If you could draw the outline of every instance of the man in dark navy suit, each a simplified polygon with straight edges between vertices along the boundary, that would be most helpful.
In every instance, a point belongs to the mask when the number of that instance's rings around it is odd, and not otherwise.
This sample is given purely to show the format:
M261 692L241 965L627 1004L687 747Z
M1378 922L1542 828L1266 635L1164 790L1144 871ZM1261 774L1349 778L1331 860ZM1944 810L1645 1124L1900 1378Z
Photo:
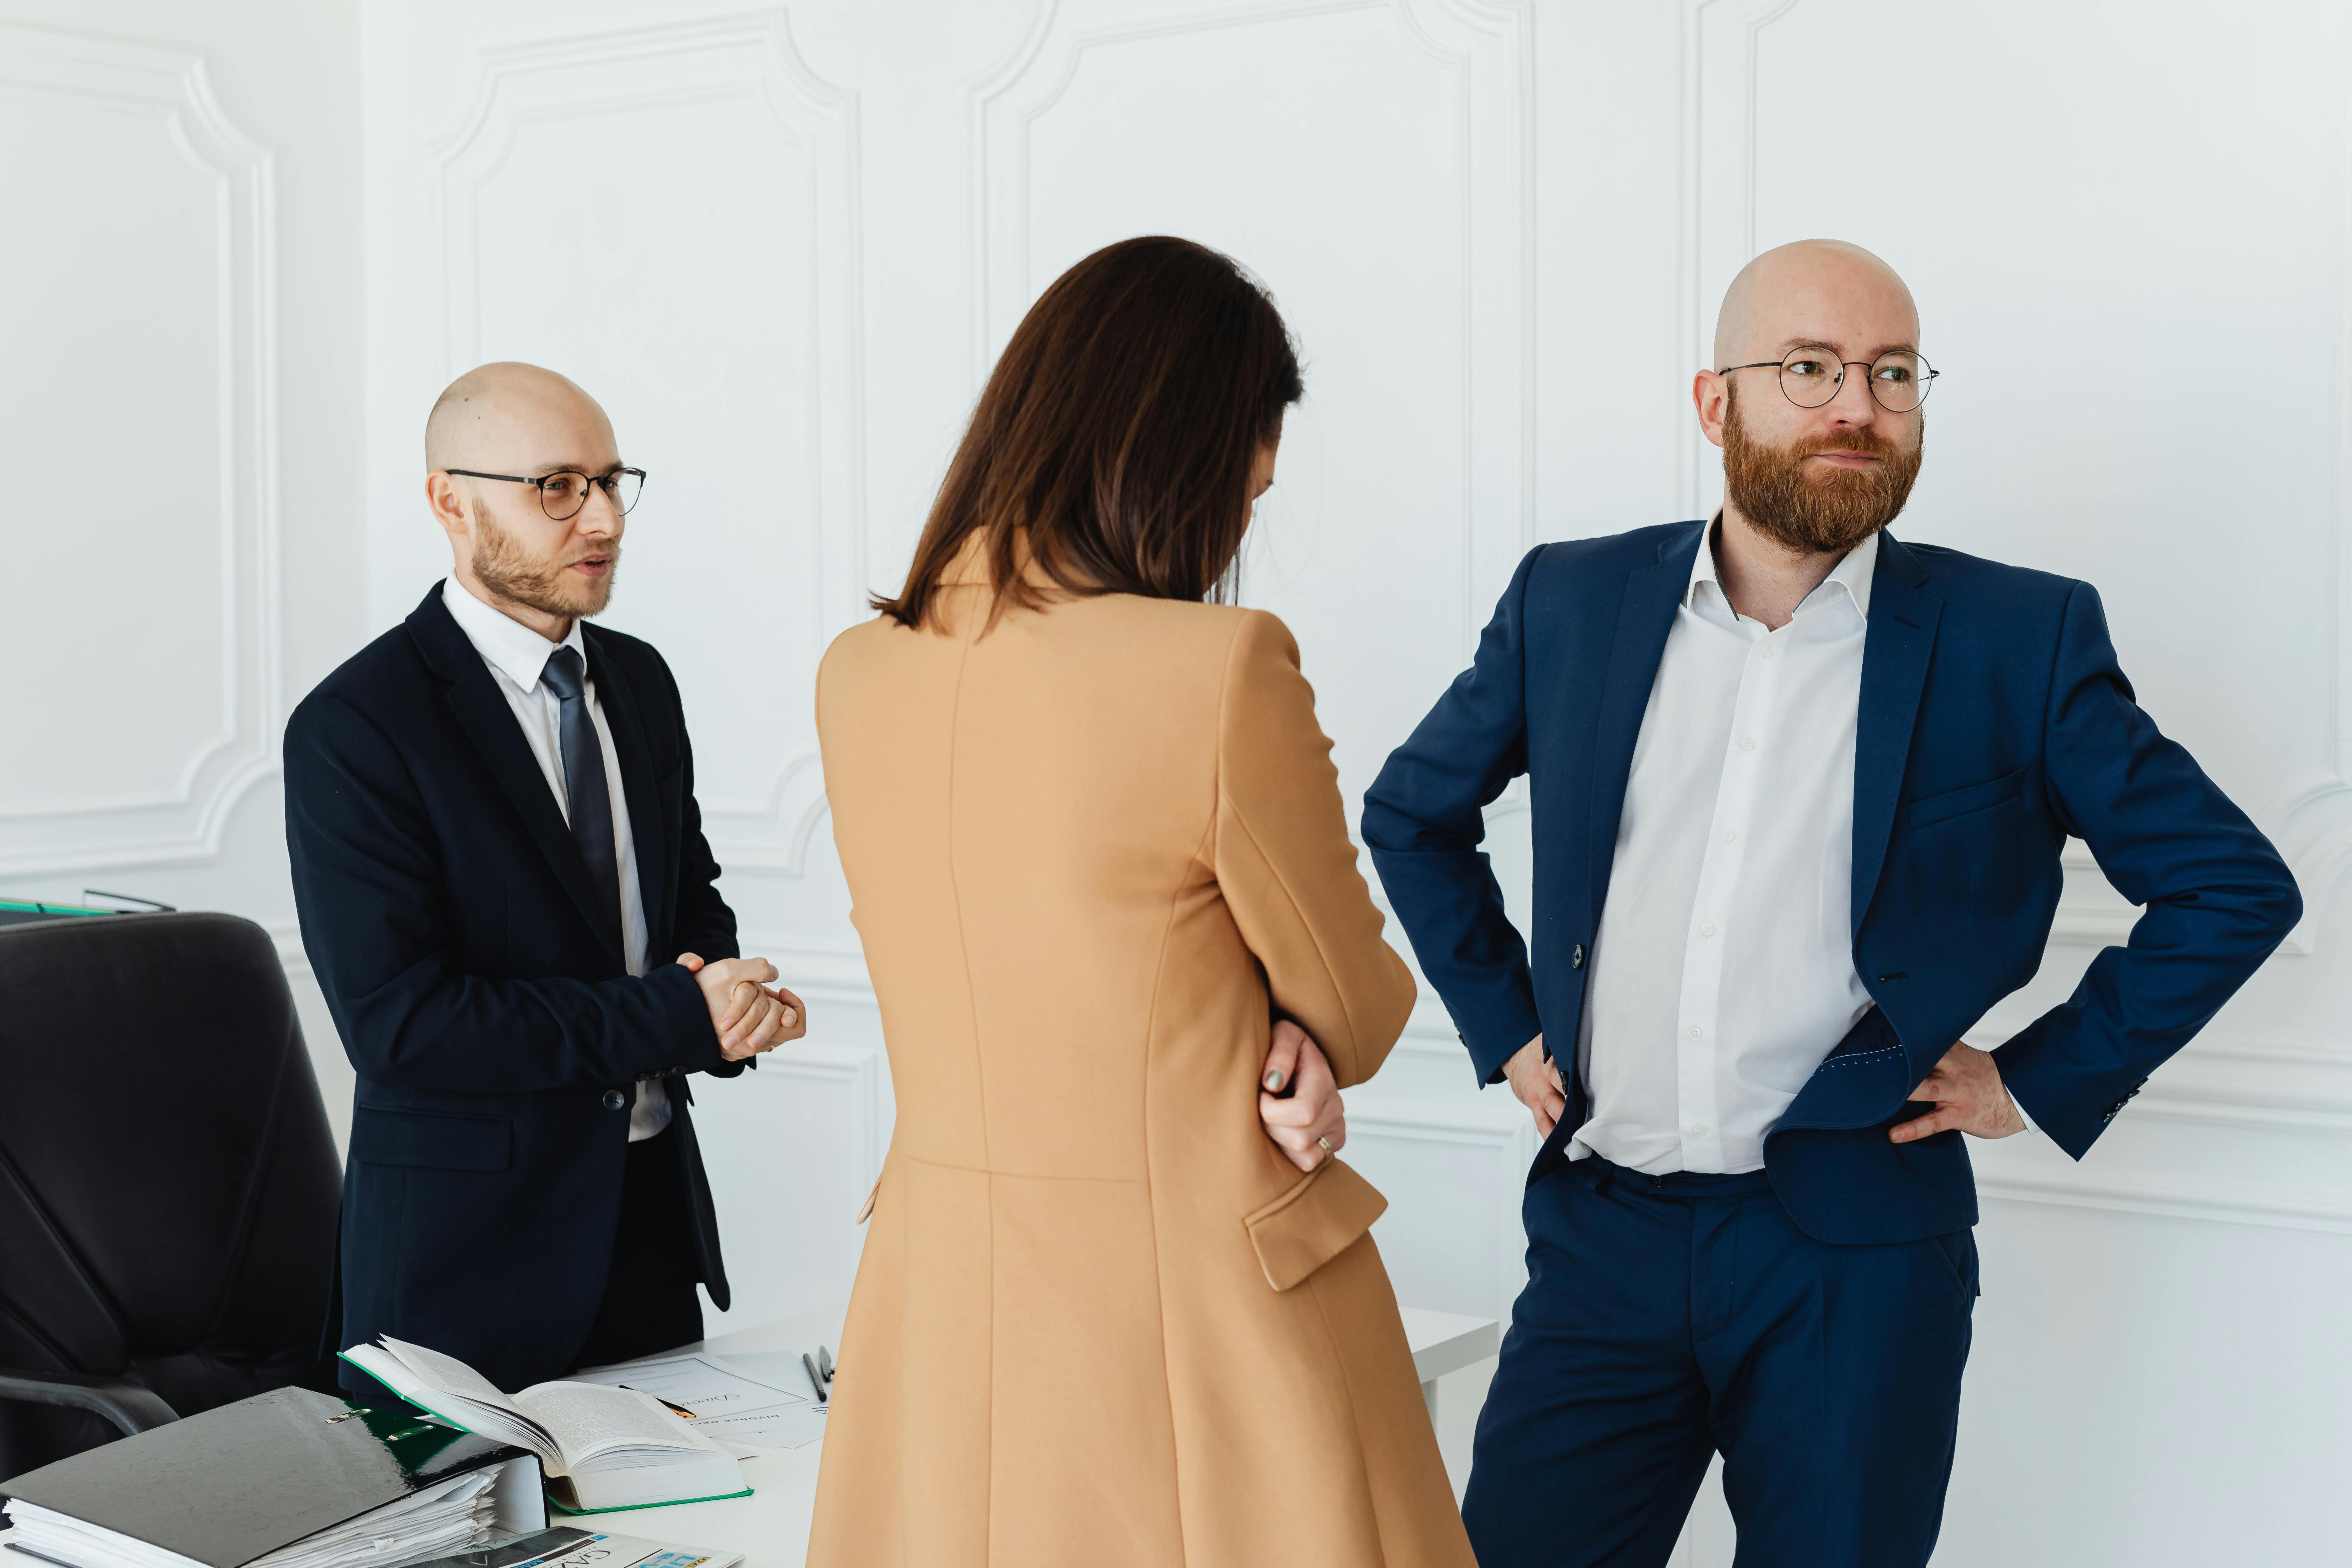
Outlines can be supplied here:
M488 364L446 390L427 421L425 494L454 550L455 570L405 620L330 675L291 716L285 742L287 828L304 943L358 1077L339 1250L339 1310L328 1326L339 1349L387 1334L457 1356L509 1390L584 1365L628 1359L700 1338L699 1283L722 1310L730 1297L684 1074L738 1075L755 1055L805 1032L805 1012L764 961L742 958L700 824L679 694L667 665L648 644L583 623L607 605L641 472L624 465L604 411L568 379L527 364ZM375 1392L347 1366L346 1385Z
M1977 1287L1974 1187L1962 1139L2040 1131L2078 1159L2144 1083L2259 966L2300 917L2296 887L2271 845L2134 702L2091 586L1886 535L1918 469L1928 366L1910 292L1883 261L1852 246L1815 240L1758 257L1726 295L1713 363L1693 386L1701 428L1724 449L1726 500L1717 519L1538 548L1518 566L1474 659L1367 793L1362 832L1391 901L1485 1083L1507 1080L1543 1135L1524 1202L1529 1271L1479 1424L1465 1514L1484 1568L1664 1565L1712 1456L1720 1452L1742 1563L1871 1568L1925 1563L1938 1532ZM2126 946L2101 952L2072 997L1989 1053L1958 1041L1992 1005L2036 973L2061 889L2060 849L2074 836L2142 914ZM1519 773L1529 776L1536 866L1531 958L1480 850L1484 808Z

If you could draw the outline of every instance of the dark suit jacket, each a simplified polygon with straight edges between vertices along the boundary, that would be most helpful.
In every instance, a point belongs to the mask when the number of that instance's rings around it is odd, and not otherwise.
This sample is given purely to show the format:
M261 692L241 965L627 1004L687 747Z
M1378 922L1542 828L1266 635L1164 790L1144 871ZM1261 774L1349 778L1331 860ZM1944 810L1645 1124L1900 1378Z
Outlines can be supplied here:
M1828 1054L1766 1141L1766 1169L1796 1224L1826 1242L1886 1242L1947 1233L1975 1223L1974 1182L1957 1131L1895 1146L1885 1129L1928 1108L1906 1098L1961 1034L2037 971L2061 890L2060 850L2068 836L2084 837L2113 884L2145 910L2126 946L2101 952L2070 1000L2037 1019L1994 1053L2005 1081L2048 1136L2078 1159L2157 1066L2183 1046L2284 939L2302 909L2293 879L2269 842L2135 703L2090 585L1884 536L1870 599L1858 714L1852 872L1853 960L1876 1006ZM1362 834L1401 921L1487 1083L1537 1033L1572 1061L1591 946L1606 897L1633 753L1651 688L1706 525L1690 522L1537 548L1519 565L1468 669L1386 764L1366 798ZM1484 808L1520 773L1529 775L1535 853L1533 966L1480 849ZM1571 1104L1532 1167L1530 1183L1555 1169L1590 1110L1570 1071Z
M682 1072L728 1073L697 981L670 959L688 950L712 960L738 955L734 917L714 888L719 870L701 833L680 698L668 668L650 645L591 625L583 629L587 663L617 749L648 929L650 973L629 977L615 933L598 930L586 866L496 679L446 608L438 585L403 625L377 639L324 680L292 714L284 742L287 830L304 944L358 1078L340 1242L341 1312L336 1349L389 1333L459 1357L509 1389L562 1373L584 1339L607 1283L635 1079L667 1073L690 1204L688 1215L710 1297L723 1310L730 1299Z

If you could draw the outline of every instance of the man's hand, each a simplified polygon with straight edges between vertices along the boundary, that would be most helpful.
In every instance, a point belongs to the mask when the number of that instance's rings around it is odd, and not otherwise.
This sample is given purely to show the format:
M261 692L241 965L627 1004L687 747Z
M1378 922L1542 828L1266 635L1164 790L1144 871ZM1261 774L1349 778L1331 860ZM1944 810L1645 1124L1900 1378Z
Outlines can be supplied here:
M1936 1110L1895 1125L1888 1133L1893 1142L1907 1142L1953 1128L1980 1138L2002 1138L2026 1131L2025 1124L2003 1083L1991 1054L1963 1044L1955 1044L1934 1068L1929 1077L1910 1094L1910 1100L1937 1102Z
M1318 1047L1296 1023L1285 1019L1275 1022L1260 1081L1259 1112L1266 1133L1291 1162L1302 1171L1314 1171L1346 1143L1344 1109L1333 1073Z
M1504 1071L1511 1090L1532 1113L1540 1139L1548 1139L1566 1109L1567 1100L1563 1080L1556 1062L1545 1057L1543 1037L1539 1034L1506 1062Z
M761 984L778 979L774 967L763 959L741 958L708 963L691 952L680 954L677 963L695 975L709 1010L724 1059L740 1061L805 1034L805 1008L797 996L783 989L764 990Z

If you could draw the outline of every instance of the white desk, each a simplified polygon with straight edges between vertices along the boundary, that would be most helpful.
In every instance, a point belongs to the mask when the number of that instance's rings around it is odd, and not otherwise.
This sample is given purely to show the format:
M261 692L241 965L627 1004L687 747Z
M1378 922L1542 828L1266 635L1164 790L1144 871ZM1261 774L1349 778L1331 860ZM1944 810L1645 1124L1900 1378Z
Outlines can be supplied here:
M748 1568L799 1568L805 1561L822 1443L785 1451L761 1451L741 1461L744 1477L755 1493L747 1498L671 1506L635 1512L550 1521L659 1540L684 1546L741 1552ZM1427 1405L1434 1418L1437 1378L1497 1353L1500 1331L1492 1320L1403 1308L1402 1314ZM844 1307L798 1315L718 1337L693 1347L716 1352L804 1352L821 1343L838 1350Z

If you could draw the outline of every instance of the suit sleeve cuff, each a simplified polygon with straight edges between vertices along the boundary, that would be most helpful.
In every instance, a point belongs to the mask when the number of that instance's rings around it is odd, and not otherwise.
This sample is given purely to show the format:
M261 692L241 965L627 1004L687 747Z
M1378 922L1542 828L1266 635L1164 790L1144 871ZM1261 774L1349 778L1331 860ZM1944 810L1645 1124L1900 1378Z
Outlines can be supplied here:
M669 963L652 969L644 978L667 1016L673 1052L673 1065L688 1071L707 1071L726 1065L708 1006L694 975L678 964Z
M1529 998L1524 1009L1513 1007L1496 1018L1461 1026L1460 1036L1468 1050L1481 1088L1503 1081L1505 1064L1543 1032L1543 1025Z

